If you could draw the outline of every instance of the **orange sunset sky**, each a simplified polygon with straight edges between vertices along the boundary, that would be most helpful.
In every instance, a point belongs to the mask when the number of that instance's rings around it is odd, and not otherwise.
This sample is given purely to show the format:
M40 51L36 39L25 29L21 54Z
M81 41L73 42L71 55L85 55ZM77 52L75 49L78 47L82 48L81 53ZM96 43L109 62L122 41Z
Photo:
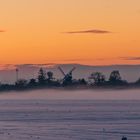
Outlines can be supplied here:
M140 64L140 0L1 0L0 3L0 64L26 64L30 63L34 64L53 63L76 63L92 65L99 65L122 64Z

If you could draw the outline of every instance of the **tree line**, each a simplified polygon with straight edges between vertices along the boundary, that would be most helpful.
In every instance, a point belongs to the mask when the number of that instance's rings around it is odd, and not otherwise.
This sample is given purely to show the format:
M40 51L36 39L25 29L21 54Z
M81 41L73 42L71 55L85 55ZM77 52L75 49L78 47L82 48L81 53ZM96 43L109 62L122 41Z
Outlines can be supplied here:
M127 81L122 79L122 78L119 71L117 70L112 71L108 79L106 77L103 73L99 72L94 72L89 75L88 79L80 78L82 79L74 79L72 75L72 73L67 74L61 79L57 79L54 77L54 73L50 71L46 72L43 68L40 68L36 79L33 79L33 78L29 80L23 79L17 79L17 81L13 84L0 84L0 91L9 90L18 90L35 89L42 88L61 87L76 87L74 88L81 87L93 88L104 87L109 87L107 88L114 87L135 87L140 87L140 80L139 78L136 82L130 83Z

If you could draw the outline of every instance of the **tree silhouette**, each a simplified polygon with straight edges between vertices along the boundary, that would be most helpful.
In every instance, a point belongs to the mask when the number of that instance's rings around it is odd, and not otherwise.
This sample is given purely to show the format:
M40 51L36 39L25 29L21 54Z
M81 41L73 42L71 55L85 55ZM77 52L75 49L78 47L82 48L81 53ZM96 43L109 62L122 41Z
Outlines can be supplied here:
M112 85L123 85L127 84L127 81L123 80L122 79L119 71L117 70L113 71L112 71L109 78L109 83Z
M105 83L105 77L102 73L98 72L94 72L96 73L92 73L89 78L89 79L91 82L91 84L97 85L101 85Z
M87 81L83 78L81 79L79 79L78 82L80 85L87 85Z
M122 137L122 140L127 140L127 137Z
M140 85L140 77L135 83L136 85Z
M23 79L21 79L16 82L16 87L21 88L23 88L27 86L27 80Z
M38 83L41 85L45 85L46 83L46 78L47 80L46 75L46 74L44 70L43 69L42 67L39 71L38 76Z
M53 76L53 72L49 71L48 73L47 71L48 80L50 81L54 79Z
M47 71L47 82L48 86L58 86L59 84L59 82L54 80L56 79L53 77L53 72L49 71L48 73Z
M120 75L120 72L118 71L112 71L110 75L109 81L113 82L120 81L122 79Z
M120 72L116 70L114 71L112 71L109 78L109 83L112 85L116 85L120 84L122 77L121 79Z
M30 79L29 84L29 86L36 86L37 84L36 79Z

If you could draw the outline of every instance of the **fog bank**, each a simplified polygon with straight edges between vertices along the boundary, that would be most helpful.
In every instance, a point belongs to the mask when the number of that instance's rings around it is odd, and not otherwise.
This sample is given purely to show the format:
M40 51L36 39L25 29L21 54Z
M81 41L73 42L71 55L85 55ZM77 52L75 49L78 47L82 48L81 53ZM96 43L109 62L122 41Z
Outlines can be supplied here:
M40 100L140 100L140 90L35 90L35 91L17 92L6 92L0 93L0 100L6 99L7 100L20 99L20 100L24 99L29 100L27 99Z

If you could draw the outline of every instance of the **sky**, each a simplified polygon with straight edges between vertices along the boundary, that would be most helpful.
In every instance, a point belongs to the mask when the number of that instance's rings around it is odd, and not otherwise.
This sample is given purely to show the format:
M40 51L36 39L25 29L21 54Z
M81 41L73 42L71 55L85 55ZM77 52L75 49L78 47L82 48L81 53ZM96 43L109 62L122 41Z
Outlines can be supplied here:
M89 65L101 65L124 64L140 64L140 0L0 0L0 65L9 64L33 64L56 63L77 63Z

